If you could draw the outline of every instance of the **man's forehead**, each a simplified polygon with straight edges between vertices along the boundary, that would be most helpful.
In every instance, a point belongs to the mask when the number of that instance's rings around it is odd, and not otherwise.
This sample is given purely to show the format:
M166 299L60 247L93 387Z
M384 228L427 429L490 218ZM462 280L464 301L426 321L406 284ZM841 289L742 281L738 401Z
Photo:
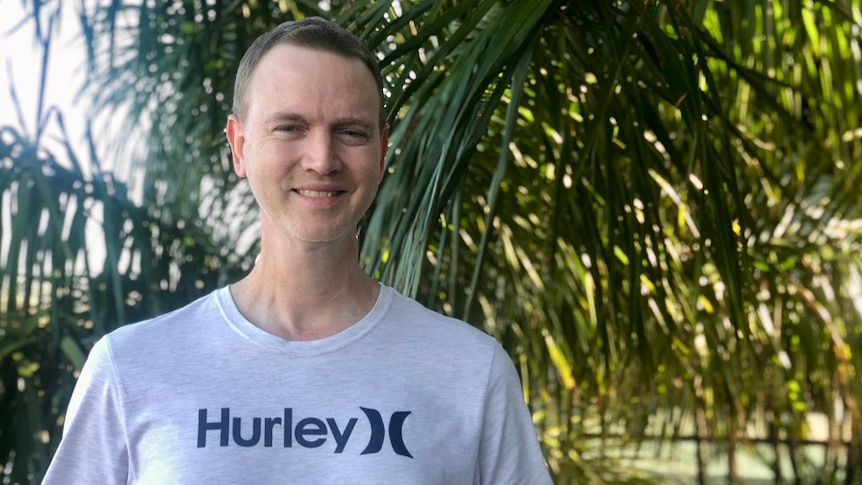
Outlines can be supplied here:
M254 111L266 117L277 111L302 113L296 108L314 100L321 101L327 98L329 107L344 109L342 113L327 113L336 116L373 119L375 123L382 125L383 116L382 95L378 90L377 80L362 59L326 49L311 47L283 41L265 52L252 73L247 92L246 112ZM304 99L305 94L313 98Z
M328 49L301 45L288 42L282 42L274 46L264 53L259 62L255 71L263 65L274 66L291 69L301 73L309 66L316 63L336 64L357 69L361 68L365 70L369 78L373 81L373 75L368 71L360 57L350 56L340 52ZM285 58L296 58L302 61L302 65L295 65L284 62Z
M377 91L376 81L361 60L325 50L309 48L290 44L284 44L272 48L263 57L252 74L251 85L258 88L276 82L294 82L300 84L310 79L321 85L341 85L345 88L368 88Z

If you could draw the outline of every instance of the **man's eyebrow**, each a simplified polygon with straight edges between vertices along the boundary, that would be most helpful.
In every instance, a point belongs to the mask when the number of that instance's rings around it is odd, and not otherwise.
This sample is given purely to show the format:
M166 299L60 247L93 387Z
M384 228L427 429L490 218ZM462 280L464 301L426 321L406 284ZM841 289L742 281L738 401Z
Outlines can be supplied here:
M360 127L366 129L370 129L376 122L360 118L350 117L343 117L335 120L332 125L336 127L342 127L353 126Z
M274 123L295 122L308 123L307 118L297 113L289 112L275 112L266 117L264 122L268 124ZM376 120L367 120L362 118L349 116L335 119L330 125L336 127L355 126L370 129L376 124Z
M290 112L276 112L266 117L265 120L266 123L282 122L291 121L305 121L304 117L298 114Z

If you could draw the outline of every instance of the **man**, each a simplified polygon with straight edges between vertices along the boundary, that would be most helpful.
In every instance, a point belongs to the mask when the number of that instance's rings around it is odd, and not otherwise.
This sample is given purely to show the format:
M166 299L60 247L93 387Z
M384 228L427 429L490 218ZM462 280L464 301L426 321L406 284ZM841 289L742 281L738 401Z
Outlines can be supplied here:
M247 179L260 208L261 254L252 272L244 279L159 318L121 328L99 341L92 351L71 399L61 443L45 479L46 484L271 484L550 484L550 480L512 362L494 339L464 323L434 313L369 278L357 262L356 226L371 204L382 177L388 130L383 118L382 83L375 58L358 38L325 20L289 21L257 39L242 60L237 77L234 106L226 131L237 175Z

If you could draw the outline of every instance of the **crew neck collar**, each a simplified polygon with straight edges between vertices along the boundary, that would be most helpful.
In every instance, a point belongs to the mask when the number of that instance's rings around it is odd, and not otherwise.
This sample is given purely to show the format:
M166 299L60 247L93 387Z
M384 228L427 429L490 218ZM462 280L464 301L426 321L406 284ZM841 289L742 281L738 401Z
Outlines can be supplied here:
M228 285L215 291L216 302L225 321L230 327L242 337L254 344L279 352L303 355L315 355L335 351L347 346L363 337L379 323L388 308L393 296L394 289L379 283L380 289L377 299L369 312L360 320L346 329L333 335L316 340L298 341L288 340L268 332L258 327L246 319L239 311L232 297Z

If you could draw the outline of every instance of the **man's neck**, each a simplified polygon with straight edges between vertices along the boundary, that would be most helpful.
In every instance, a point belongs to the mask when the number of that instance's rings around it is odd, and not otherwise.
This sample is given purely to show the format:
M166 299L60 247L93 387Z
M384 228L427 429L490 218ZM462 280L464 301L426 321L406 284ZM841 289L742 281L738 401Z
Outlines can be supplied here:
M314 340L327 337L346 329L362 319L371 309L376 301L380 286L369 277L359 265L356 256L356 242L348 242L349 248L340 248L330 244L304 245L301 249L264 247L254 269L246 278L231 286L231 293L240 312L251 322L264 330L289 340Z

